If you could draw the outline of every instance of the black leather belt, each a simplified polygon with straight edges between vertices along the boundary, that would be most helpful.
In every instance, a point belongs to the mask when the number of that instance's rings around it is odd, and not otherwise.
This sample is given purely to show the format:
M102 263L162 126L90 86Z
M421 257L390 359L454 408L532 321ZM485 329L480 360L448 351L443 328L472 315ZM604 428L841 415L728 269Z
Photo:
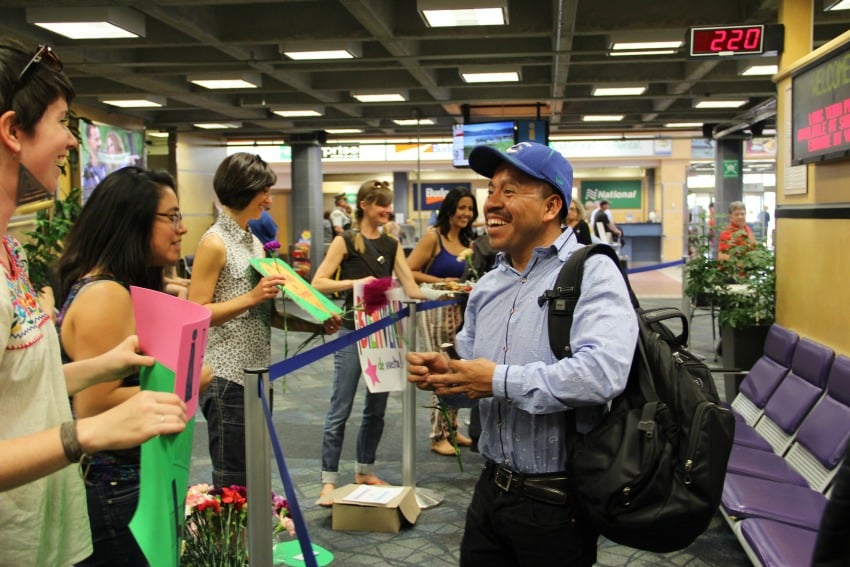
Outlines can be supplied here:
M562 473L533 475L518 473L500 465L490 462L485 465L484 471L498 488L506 492L513 492L543 502L556 505L565 505L569 499L569 479L567 475Z

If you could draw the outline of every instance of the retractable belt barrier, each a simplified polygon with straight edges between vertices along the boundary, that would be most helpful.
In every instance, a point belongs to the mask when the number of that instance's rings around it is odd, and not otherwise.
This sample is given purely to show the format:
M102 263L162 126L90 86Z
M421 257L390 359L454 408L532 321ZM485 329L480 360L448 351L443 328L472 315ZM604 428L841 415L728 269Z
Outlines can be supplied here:
M301 549L304 563L307 567L317 567L312 545L302 513L298 504L296 491L283 454L273 423L271 411L266 396L266 374L269 382L273 382L393 324L410 315L410 307L405 307L391 315L352 332L270 366L263 373L246 372L246 399L248 389L256 387L257 396L261 404L272 450L276 461ZM252 530L248 529L248 544L249 556L258 561L251 560L252 567L271 567L271 530ZM252 479L252 470L265 477L262 482L269 483L269 469L265 453L256 456L249 451L247 455L248 467L248 478ZM422 301L416 304L416 313L460 303L462 299ZM250 525L264 526L263 518L267 517L268 511L265 506L249 506L248 511ZM671 262L627 270L628 274L672 267L683 264L683 259ZM246 410L246 422L253 417ZM265 464L257 460L265 460Z

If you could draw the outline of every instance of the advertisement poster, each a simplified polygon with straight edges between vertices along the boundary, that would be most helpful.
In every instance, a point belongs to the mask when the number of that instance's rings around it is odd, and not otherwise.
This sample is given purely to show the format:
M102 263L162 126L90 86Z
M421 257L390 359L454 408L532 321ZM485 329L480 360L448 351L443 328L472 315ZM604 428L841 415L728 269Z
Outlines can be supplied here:
M83 192L83 204L87 201L96 185L110 172L127 166L144 167L144 134L140 131L133 131L101 123L81 120L80 125L81 142L80 147L81 181Z

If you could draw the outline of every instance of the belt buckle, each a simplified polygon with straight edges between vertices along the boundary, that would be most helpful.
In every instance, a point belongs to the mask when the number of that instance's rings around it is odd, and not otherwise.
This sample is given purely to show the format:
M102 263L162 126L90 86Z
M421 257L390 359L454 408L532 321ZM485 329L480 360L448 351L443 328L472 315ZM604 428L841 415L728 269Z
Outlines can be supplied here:
M494 482L496 486L506 492L510 492L510 487L513 480L513 472L507 469L501 467L497 467L495 473L494 478Z

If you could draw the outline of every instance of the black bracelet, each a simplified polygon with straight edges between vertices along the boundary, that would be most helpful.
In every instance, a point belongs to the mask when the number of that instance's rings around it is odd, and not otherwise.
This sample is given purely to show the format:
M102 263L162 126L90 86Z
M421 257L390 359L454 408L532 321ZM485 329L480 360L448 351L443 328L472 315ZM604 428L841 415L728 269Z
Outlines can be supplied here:
M85 453L78 440L76 422L72 420L62 424L60 428L60 437L63 449L68 460L72 463L79 463Z

